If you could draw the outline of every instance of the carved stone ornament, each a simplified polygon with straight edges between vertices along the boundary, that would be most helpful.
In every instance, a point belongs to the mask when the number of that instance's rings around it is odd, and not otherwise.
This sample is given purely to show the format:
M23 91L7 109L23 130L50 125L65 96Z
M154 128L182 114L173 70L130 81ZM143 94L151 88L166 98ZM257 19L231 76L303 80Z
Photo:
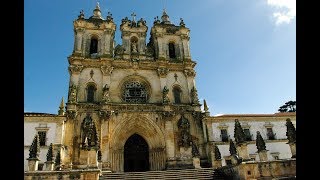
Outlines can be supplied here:
M100 68L102 73L104 74L102 75L110 75L112 72L114 68L113 66L101 66Z
M161 67L157 69L158 73L159 76L162 77L166 77L167 73L168 75L169 69L167 68Z
M185 69L184 72L187 77L195 77L196 75L196 74L195 70L191 69Z
M77 114L78 113L74 110L67 110L66 113L67 118L70 119L75 119Z
M70 74L79 74L83 69L83 65L70 65L68 69Z
M102 94L103 95L102 99L102 103L106 103L110 102L109 89L109 87L106 83L105 86L104 85Z
M84 149L88 150L93 148L94 149L98 149L99 145L98 139L98 135L97 133L95 124L90 115L91 114L87 114L83 121L81 125L81 132L80 137L81 135L81 141L82 149Z
M191 90L191 98L192 104L199 104L198 94L196 89L194 86Z
M170 100L168 96L168 95L169 90L166 85L163 90L163 102L164 104L168 104L170 101Z
M191 147L190 146L192 142L190 131L190 124L188 120L189 119L187 119L182 116L181 117L179 120L177 126L178 124L179 132L179 140L178 142L179 146L183 146L185 148Z
M77 99L76 100L77 94L77 89L76 84L75 86L74 84L70 86L69 89L69 94L68 103L76 103Z
M108 120L111 116L111 111L105 111L101 110L100 109L99 114L100 119L104 120Z

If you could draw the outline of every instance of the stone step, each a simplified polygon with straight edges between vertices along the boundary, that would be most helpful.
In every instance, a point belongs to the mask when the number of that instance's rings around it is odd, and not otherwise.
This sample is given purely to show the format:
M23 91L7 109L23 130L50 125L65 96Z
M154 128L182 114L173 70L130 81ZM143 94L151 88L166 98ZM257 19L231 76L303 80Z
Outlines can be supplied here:
M136 180L147 179L158 179L179 180L191 180L198 179L200 180L213 179L214 175L214 172L212 168L204 168L200 169L190 169L176 170L156 171L136 172L116 173L110 173L102 172L102 176L100 176L100 180L109 179L124 179L133 180L138 179ZM219 179L214 179L217 180L221 180Z

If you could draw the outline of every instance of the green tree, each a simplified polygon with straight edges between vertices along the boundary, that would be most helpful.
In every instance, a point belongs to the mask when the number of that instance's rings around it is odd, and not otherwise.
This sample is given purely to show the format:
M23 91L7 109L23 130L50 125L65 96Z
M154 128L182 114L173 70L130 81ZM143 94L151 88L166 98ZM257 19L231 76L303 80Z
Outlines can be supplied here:
M278 111L281 112L296 112L296 101L289 101L287 102L283 105L279 107Z

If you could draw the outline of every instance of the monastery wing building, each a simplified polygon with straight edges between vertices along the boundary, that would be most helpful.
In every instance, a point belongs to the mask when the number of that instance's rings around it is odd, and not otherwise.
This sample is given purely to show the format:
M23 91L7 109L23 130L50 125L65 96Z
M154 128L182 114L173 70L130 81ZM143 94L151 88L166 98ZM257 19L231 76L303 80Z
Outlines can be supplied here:
M24 112L24 133L25 179L39 178L46 179L64 178L93 179L112 178L112 174L124 175L128 172L145 172L144 177L149 172L160 171L159 179L168 179L166 173L174 172L182 177L184 172L197 179L204 173L209 180L214 176L232 174L243 178L289 176L295 176L295 129L296 113L254 114L228 114L220 116L210 116L209 110L204 100L202 112L195 81L195 69L196 63L191 57L189 44L190 32L182 18L178 25L172 23L164 10L160 19L156 17L150 31L150 39L146 39L148 28L144 19L138 17L133 13L131 18L126 17L121 20L120 28L122 43L116 45L114 39L117 27L110 12L105 19L101 14L99 4L93 11L93 15L87 18L83 11L73 23L74 31L74 50L68 58L70 78L67 103L62 100L57 114ZM291 125L288 132L289 121Z

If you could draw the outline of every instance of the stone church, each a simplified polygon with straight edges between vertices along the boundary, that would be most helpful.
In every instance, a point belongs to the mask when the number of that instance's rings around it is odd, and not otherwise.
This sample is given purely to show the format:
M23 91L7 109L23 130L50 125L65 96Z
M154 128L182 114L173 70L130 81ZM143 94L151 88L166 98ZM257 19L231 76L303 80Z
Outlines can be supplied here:
M40 176L45 179L55 175L45 175L40 173L53 171L69 180L76 176L80 179L96 179L103 173L107 172L112 173L180 170L191 169L212 169L227 165L231 163L228 149L230 140L235 139L226 134L228 128L234 128L233 123L239 119L242 125L259 131L258 123L265 129L269 127L268 133L273 126L275 131L286 131L286 119L290 119L295 124L295 113L284 113L253 115L226 115L219 117L211 116L204 100L204 111L201 110L195 79L196 74L195 70L196 62L192 60L189 45L189 30L181 18L179 24L173 24L164 9L161 18L156 17L150 31L150 37L147 41L148 28L144 19L138 17L133 13L131 18L126 17L121 20L120 29L122 44L115 44L114 40L117 27L110 12L103 18L98 3L91 16L86 17L83 10L73 23L74 29L74 50L68 58L69 65L68 69L70 75L68 97L65 104L63 99L57 114L26 112L24 116L25 130L25 179ZM269 150L280 146L271 144L278 143L282 144L280 149L276 153L278 159L283 155L283 159L292 159L295 146L288 146L286 135L280 133L277 141L267 141L267 135L262 135L267 142ZM254 139L247 139L247 145L237 145L239 156L254 162L258 161ZM220 149L224 162L217 163L215 153L215 148ZM71 173L79 170L78 176ZM251 145L253 150L246 150ZM269 159L273 157L268 153Z

